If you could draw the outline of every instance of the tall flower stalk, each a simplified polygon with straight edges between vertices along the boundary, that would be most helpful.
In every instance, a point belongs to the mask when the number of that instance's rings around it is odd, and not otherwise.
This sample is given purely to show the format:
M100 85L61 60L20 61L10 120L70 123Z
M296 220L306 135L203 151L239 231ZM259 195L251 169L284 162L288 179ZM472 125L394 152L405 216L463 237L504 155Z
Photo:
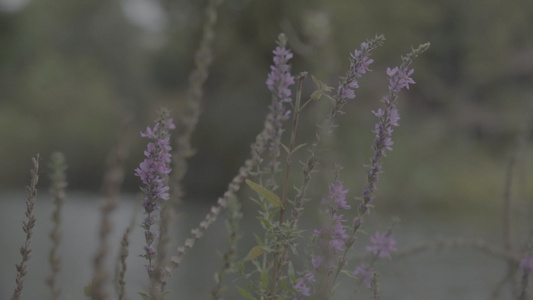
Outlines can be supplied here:
M274 56L273 61L273 65L270 66L271 70L267 77L266 84L272 95L272 101L269 107L274 119L270 134L272 138L270 149L272 160L274 170L278 168L279 163L276 159L279 157L281 140L283 132L283 122L289 119L291 112L286 107L292 103L292 92L290 88L295 82L295 78L291 73L289 61L293 56L292 52L286 48L287 40L283 33L278 36L277 44L278 45L273 52Z
M35 227L36 219L33 213L37 191L36 186L39 179L38 170L39 172L39 154L34 158L32 158L33 168L30 170L31 180L30 184L27 188L26 209L26 213L25 213L27 220L23 222L23 230L26 234L26 238L24 243L20 250L20 252L22 259L20 263L16 265L17 272L16 281L16 287L10 300L18 300L22 292L25 277L27 274L27 265L31 255L31 250L30 246L33 233L33 228Z
M313 239L315 242L315 250L311 257L311 261L312 271L305 272L303 277L297 281L293 287L297 293L297 298L310 296L308 283L318 281L317 293L322 298L328 298L331 296L332 284L330 275L335 268L338 257L341 254L348 236L344 224L347 220L344 216L343 211L348 210L352 207L347 204L346 197L349 189L344 189L344 185L337 177L330 185L328 191L328 197L322 199L320 212L325 218L322 227L313 231Z
M161 201L169 200L169 194L168 177L171 171L170 164L171 160L170 149L171 151L169 131L175 128L173 121L169 116L169 112L165 109L161 109L159 117L153 127L147 127L146 132L141 132L141 136L150 140L144 153L146 155L144 160L135 171L135 175L141 179L142 183L141 191L144 193L145 197L142 205L146 216L142 222L141 226L144 230L145 244L143 257L147 259L146 269L151 280L154 280L155 262L157 256L156 241L159 235L152 227L158 221Z
M371 51L380 46L384 43L385 39L383 35L379 35L374 38L362 43L359 48L350 53L350 67L345 76L341 77L341 81L338 86L336 93L333 97L328 95L332 88L321 82L315 79L318 89L310 98L317 99L324 96L330 99L333 104L327 116L322 123L318 125L315 142L311 145L310 153L303 168L304 181L295 198L295 204L290 219L291 228L296 228L298 220L303 210L303 204L306 194L313 172L316 171L317 165L318 150L323 143L337 126L338 118L343 113L343 109L347 101L356 97L355 90L359 87L358 80L360 78L370 70L369 67L373 62L371 58Z
M392 151L392 135L395 127L399 126L398 122L400 118L398 110L396 106L397 94L403 89L409 89L409 85L415 83L411 77L415 70L409 67L413 60L429 48L429 43L421 45L402 58L403 63L399 67L387 68L387 74L389 78L389 82L388 87L389 93L380 100L385 106L372 113L379 119L374 128L375 138L372 146L373 154L370 160L370 165L367 171L367 183L363 191L362 200L358 208L358 216L354 219L353 232L355 233L362 224L364 215L366 214L374 198L374 193L377 189L377 185L382 168L381 162L387 151Z
M342 109L349 99L355 98L355 89L359 87L357 79L361 77L369 70L369 66L373 61L369 57L372 50L382 44L384 40L384 36L376 36L375 38L361 44L361 49L355 50L350 59L350 68L339 84L336 95L332 97L328 95L331 88L319 81L314 79L318 89L307 102L300 104L301 92L301 83L307 74L304 71L298 78L298 91L294 105L293 124L288 151L286 166L286 173L284 187L282 195L282 206L280 209L280 220L279 225L283 228L283 222L284 208L287 201L288 176L292 162L291 158L293 150L297 126L299 117L302 110L310 101L315 100L324 95L333 102L333 106L323 124L319 124L319 129L316 135L316 141L311 145L310 154L304 167L304 184L299 188L293 204L292 213L287 223L288 232L293 232L293 235L287 233L286 237L292 237L296 232L297 222L303 210L303 204L311 176L317 165L317 149L324 139L333 131L336 126L337 118L342 113ZM288 240L282 241L277 240L276 245L285 244L285 246L276 249L274 260L269 293L269 299L273 299L276 295L276 287L280 271L279 269L286 254Z
M429 43L426 43L413 50L402 58L403 63L399 67L387 68L387 74L389 78L389 82L388 87L389 93L380 100L385 106L372 113L379 119L374 128L375 138L372 145L373 154L370 161L370 165L367 171L367 183L363 191L362 199L358 207L358 213L353 222L352 231L351 235L347 238L343 256L340 260L334 278L334 282L344 267L346 262L346 254L351 248L356 239L355 235L363 223L363 219L369 209L374 197L373 195L376 190L382 168L381 162L382 158L386 156L386 151L392 151L392 147L393 143L392 139L393 127L399 126L398 122L400 118L396 105L397 95L403 88L408 89L410 84L416 83L411 77L415 70L409 68L413 60L429 48ZM384 239L379 236L374 237L376 241Z
M50 299L55 300L59 299L61 290L57 285L57 277L61 268L61 259L58 253L59 247L61 240L61 235L62 207L65 200L65 190L67 186L65 170L66 171L67 167L64 155L59 152L54 152L50 162L50 177L52 184L50 191L54 200L54 210L52 214L53 228L49 235L52 242L52 248L50 251L49 258L52 271L46 282L50 289L52 294Z
M300 111L301 84L306 75L304 74L298 76L298 91L295 103L292 103L292 92L290 88L295 82L295 78L291 73L291 68L288 61L293 57L292 52L286 48L287 40L285 35L282 32L278 37L277 43L278 45L273 52L273 65L270 66L271 71L268 75L266 83L268 88L272 94L272 101L270 110L274 118L270 135L272 139L270 149L272 172L272 182L275 175L279 170L279 158L281 146L281 140L283 132L283 122L289 119L292 112L293 116L293 124L288 149L288 153L285 168L285 179L282 192L281 203L279 214L279 226L283 223L284 214L287 201L288 182L292 161L291 157L295 144L296 133ZM269 298L274 297L280 265L281 254L279 247L280 238L278 234L276 238L277 249L273 260L272 275ZM285 107L291 103L295 112L293 112ZM277 184L272 183L270 188L274 188Z

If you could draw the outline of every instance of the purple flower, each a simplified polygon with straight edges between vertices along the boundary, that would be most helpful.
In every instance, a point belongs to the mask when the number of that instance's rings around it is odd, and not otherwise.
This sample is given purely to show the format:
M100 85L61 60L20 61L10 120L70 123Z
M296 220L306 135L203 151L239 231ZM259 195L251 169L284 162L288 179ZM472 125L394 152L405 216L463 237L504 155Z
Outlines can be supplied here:
M354 276L364 281L364 282L368 288L371 288L371 282L374 270L373 269L373 268L363 263L363 264L360 265L356 267L353 273Z
M314 269L317 270L321 267L320 266L324 264L324 258L321 256L314 256L316 257L312 257L311 262L313 266Z
M378 119L374 129L375 137L372 147L374 153L371 159L370 167L367 173L367 184L364 189L363 194L363 200L359 207L359 213L366 212L369 203L374 199L373 194L376 190L380 172L382 167L381 163L381 159L386 156L386 151L392 151L394 142L392 141L393 128L399 126L400 116L395 102L397 93L404 88L409 88L409 84L416 83L409 77L413 74L414 69L408 69L409 60L407 64L400 67L387 68L387 74L389 77L389 95L384 96L381 100L385 107L372 112ZM356 218L353 224L360 224L361 220Z
M329 185L327 198L322 199L321 204L325 206L321 211L327 218L322 228L314 230L314 234L317 238L317 255L312 256L311 262L315 271L319 270L326 271L330 271L335 264L337 255L344 249L348 235L343 224L346 220L343 214L339 213L342 209L349 209L350 207L346 202L346 195L348 192L340 181L336 181Z
M269 136L271 137L270 150L274 157L278 157L281 142L281 138L283 131L283 122L287 120L290 116L290 110L286 109L285 105L292 102L292 93L290 88L295 82L294 76L291 75L289 61L294 56L286 47L286 37L281 33L278 39L278 45L273 52L274 56L273 61L273 65L270 66L270 72L265 83L272 94L272 101L269 107L272 117L272 128L270 128ZM274 169L279 164L276 160L272 162Z
M358 82L355 80L354 80L349 83L348 83L346 87L342 88L342 97L348 99L354 99L356 95L354 89L359 88Z
M533 272L533 256L528 254L521 259L519 266L519 268L526 272Z
M400 90L404 88L409 89L409 84L415 84L415 81L411 77L414 72L414 69L409 69L408 66L400 67L394 67L393 69L387 68L387 74L389 77L389 84L388 89L396 93L400 92Z
M360 77L368 71L372 71L369 69L370 64L375 60L369 58L369 53L371 49L370 45L366 42L360 44L361 50L355 50L353 54L350 54L352 59L351 68L356 77Z
M372 245L366 247L366 250L372 253L380 258L387 258L391 259L390 251L397 251L396 246L395 248L396 242L390 233L381 233L378 231L370 238Z
M271 71L268 75L266 82L268 88L277 99L281 102L291 102L291 93L290 86L295 83L294 78L290 72L290 67L287 62L294 56L289 50L284 47L278 46L273 52L274 56L273 60L275 64L271 66Z
M149 262L146 267L148 271L153 269L152 261L157 254L157 250L152 246L158 235L155 231L151 230L151 226L156 223L156 217L152 214L160 209L159 201L169 199L168 175L171 171L170 165L171 161L170 150L171 152L169 130L174 129L175 126L167 110L162 109L160 116L153 128L147 127L146 132L141 132L141 136L150 140L144 152L145 158L135 170L135 175L141 179L142 183L141 189L145 195L143 206L146 216L140 225L145 231L145 240L146 244L144 248L145 252L144 256Z
M311 296L309 284L309 282L315 282L315 279L313 274L309 272L308 272L304 274L303 278L299 279L295 285L294 284L293 288L298 294L296 299L303 297L306 297Z
M342 189L344 188L343 184L339 182L334 182L336 183L331 184L329 188L329 196L332 201L340 208L345 209L350 209L350 204L349 206L346 202L346 194L348 193L348 189Z
M362 77L366 73L371 70L369 68L370 64L372 64L374 60L369 58L370 53L376 45L371 46L368 42L362 42L359 49L354 50L354 53L350 53L350 69L342 84L338 87L340 95L343 99L353 99L356 97L355 93L355 89L359 87L358 83L356 79ZM380 42L376 42L374 43L380 44Z

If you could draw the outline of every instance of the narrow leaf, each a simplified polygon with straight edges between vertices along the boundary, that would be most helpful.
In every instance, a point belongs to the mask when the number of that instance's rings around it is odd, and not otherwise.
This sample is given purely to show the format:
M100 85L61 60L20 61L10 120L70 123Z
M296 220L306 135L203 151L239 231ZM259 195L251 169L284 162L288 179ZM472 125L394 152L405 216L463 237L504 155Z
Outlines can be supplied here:
M246 298L252 300L256 300L256 298L252 296L250 292L242 288L238 287L237 287L240 294Z
M254 259L260 256L266 252L263 248L259 246L255 246L247 255L244 260L247 261L253 260Z
M282 148L284 149L287 154L289 154L290 151L288 147L283 144L281 144Z
M245 180L245 181L247 185L263 197L272 204L276 206L282 206L282 204L280 198L274 193L266 189L260 185L248 179Z
M316 100L320 99L322 95L322 91L318 90L316 90L311 94L310 98L311 96L311 99Z
M269 274L267 270L266 269L262 271L260 278L261 286L265 289L267 289L268 288Z
M292 153L294 153L301 148L307 145L308 144L304 143L302 144L301 144L297 146L293 149Z

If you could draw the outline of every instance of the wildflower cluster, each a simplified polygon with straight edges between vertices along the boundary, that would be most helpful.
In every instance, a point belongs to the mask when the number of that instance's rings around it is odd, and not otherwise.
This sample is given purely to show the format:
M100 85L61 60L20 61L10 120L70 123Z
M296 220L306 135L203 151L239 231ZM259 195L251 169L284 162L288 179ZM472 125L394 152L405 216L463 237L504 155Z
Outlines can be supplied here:
M346 202L346 195L348 190L344 188L343 184L339 182L333 182L329 188L329 194L327 198L322 199L321 204L325 207L320 211L328 220L324 222L324 226L320 229L314 230L314 235L317 240L317 246L321 255L313 256L312 261L313 268L317 271L323 271L327 272L331 271L335 264L335 255L344 249L345 241L348 236L343 225L346 220L341 212L351 207Z
M316 253L311 256L311 261L312 271L305 272L303 276L293 287L299 297L310 296L310 290L309 283L315 282L315 275L319 274L326 277L320 279L327 291L329 284L329 274L333 271L336 266L339 255L344 249L345 243L348 236L344 227L343 223L347 221L341 211L350 209L350 205L347 204L346 197L348 191L340 181L336 180L329 187L328 197L321 200L321 204L323 207L320 211L326 218L322 228L313 230L313 238L316 242Z
M393 142L392 135L395 127L399 126L400 115L396 106L397 93L405 88L408 89L410 84L415 84L414 80L410 77L414 73L414 69L409 69L409 65L412 63L413 59L426 50L430 44L422 44L417 49L413 49L409 54L402 58L403 62L401 66L392 68L387 68L387 74L389 78L389 86L388 84L389 93L380 100L385 107L372 112L378 119L374 129L375 137L372 145L373 155L370 161L370 165L367 171L367 184L363 191L362 200L358 209L359 216L354 219L354 232L362 225L362 216L366 213L369 208L369 204L373 201L374 197L373 195L377 188L377 183L382 169L381 160L386 155L386 151L392 151Z
M384 36L378 36L364 43L350 54L350 68L335 89L313 77L318 88L307 101L302 101L302 87L308 72L293 76L289 62L294 54L288 49L286 37L280 33L266 84L272 95L272 100L264 127L251 148L251 158L245 161L215 205L177 250L177 255L168 259L167 252L170 224L170 206L162 204L170 199L169 176L171 172L171 160L170 131L176 128L167 110L162 109L154 127L149 127L139 135L148 140L144 159L134 171L142 183L144 217L141 223L145 241L143 256L148 262L146 267L151 283L149 294L139 293L145 300L164 300L169 291L164 290L172 268L177 268L185 255L204 234L224 209L228 209L229 249L222 255L223 265L215 275L215 286L211 292L211 299L223 299L225 277L236 269L251 283L245 288L236 287L246 299L301 299L307 297L332 300L336 290L336 279L341 273L361 280L373 291L373 299L379 299L378 275L374 270L374 262L386 258L391 261L393 252L398 250L391 231L376 231L365 248L369 259L360 262L353 271L347 269L350 250L357 240L360 227L372 204L382 168L382 160L393 147L392 133L399 124L400 117L396 104L397 94L416 82L412 78L414 71L410 66L414 58L426 50L429 45L425 43L404 57L402 65L387 69L388 93L381 99L382 107L372 112L377 119L373 132L372 154L367 172L367 180L353 223L346 225L349 211L353 205L346 200L348 191L337 176L329 186L327 196L321 199L319 212L324 222L310 233L312 245L306 269L295 270L300 238L306 233L297 227L304 203L314 197L307 195L312 173L316 172L324 142L338 125L337 119L347 101L356 97L355 89L359 88L359 79L372 69L371 51L384 42ZM190 139L198 121L200 113L202 91L212 59L212 46L217 8L222 0L209 0L202 44L197 56L196 71L192 73L186 111L180 122L183 127L177 142L174 164L177 184L183 178L187 165L185 160L191 155ZM103 189L110 199L103 204L98 250L93 261L95 269L91 284L85 288L86 296L95 300L109 299L106 287L113 282L104 267L108 250L107 238L112 229L110 217L115 205L113 199L122 181L122 164L126 147L121 141L113 158L121 162L109 167ZM244 181L260 196L252 200L260 206L259 219L264 230L264 237L256 236L258 243L241 262L235 262L238 240L240 236L239 223L242 218L240 199L236 195ZM60 267L60 259L57 253L60 241L61 209L66 188L65 161L61 155L55 155L52 180L54 185L55 209L53 216L54 227L50 235L53 245L50 254L52 274L47 281L54 300L59 298L60 290L56 283ZM35 225L34 207L39 176L39 156L33 159L33 166L26 204L26 221L21 225L27 236L20 250L21 260L16 266L16 286L11 300L20 299L31 251L30 246ZM459 239L444 241L441 245L469 246L503 258L509 262L508 281L518 269L523 272L521 289L517 299L526 299L530 275L533 271L533 256L530 248L519 262L509 243L501 251L476 240L471 242ZM324 96L332 101L332 108L319 125L313 144L296 144L299 118L306 106ZM118 299L126 299L125 277L131 229L135 226L135 217L123 235L115 284ZM292 192L288 190L293 186L291 170L293 154L304 146L309 152L308 159L303 164L303 183ZM285 176L279 181L282 139L285 128L283 122L293 118L289 142L286 147ZM254 270L247 274L244 264L250 262ZM291 88L295 83L297 88L293 100ZM417 252L432 245L414 248ZM284 219L286 209L293 214ZM257 177L257 184L247 177ZM176 193L182 196L179 184ZM333 90L336 95L328 95Z
M315 170L317 163L316 151L319 145L329 138L333 130L337 125L337 118L343 113L342 110L347 101L345 100L355 98L355 93L354 89L359 87L357 79L358 78L370 71L369 66L374 60L369 58L372 50L382 45L385 39L383 35L379 35L374 38L362 43L360 49L356 49L353 54L350 52L350 67L345 76L341 77L341 81L338 86L336 95L331 98L328 94L332 88L313 77L318 89L311 96L312 100L315 96L317 99L324 95L335 102L323 124L318 125L319 130L316 136L316 140L312 145L308 158L303 169L304 177L304 182L297 196L291 218L291 226L295 227L300 216L303 210L303 201L312 174Z
M403 57L403 63L400 67L388 68L386 72L389 79L388 89L389 93L380 100L385 107L372 112L378 119L374 127L375 138L372 145L373 154L371 158L371 163L367 172L367 184L363 191L362 200L358 208L358 215L354 220L353 234L359 229L363 222L363 217L367 212L374 199L374 195L382 168L381 162L382 158L386 156L386 151L393 151L393 147L392 135L395 127L399 126L400 116L396 104L397 94L404 88L409 89L409 84L415 83L411 77L415 69L408 69L413 59L428 48L430 44L424 44L412 50L407 56ZM371 238L372 245L366 247L366 250L370 252L375 256L372 262L377 258L391 258L390 251L396 251L395 242L390 232L386 233L377 232ZM374 272L371 264L362 263L355 268L353 275L363 280L367 287L370 289Z
M370 71L369 66L375 61L369 57L372 50L382 45L385 39L383 35L379 35L374 38L360 44L360 49L355 49L353 53L350 53L350 68L344 77L341 77L342 80L337 88L337 94L335 100L335 105L330 114L330 118L329 122L333 122L332 118L338 113L340 113L342 108L346 102L347 99L352 99L356 98L355 89L360 87L357 79L361 77L365 74Z
M167 259L166 247L168 238L170 207L162 204L170 198L169 178L171 167L170 131L176 128L167 110L162 109L153 127L149 127L139 135L148 140L144 159L134 171L142 183L144 217L141 222L145 241L143 256L147 261L146 268L151 284L148 294L140 293L145 299L163 300L168 292L165 288L172 267L177 268L185 255L224 209L229 208L229 249L223 256L224 265L215 275L215 285L211 294L213 299L222 298L224 276L237 269L251 284L244 288L238 287L240 293L248 299L299 299L313 296L322 299L332 299L336 288L336 280L340 272L360 278L378 294L377 276L372 267L373 262L382 258L391 259L391 252L396 250L396 242L390 233L376 232L366 250L372 254L372 260L361 264L352 272L345 270L348 263L347 254L356 240L356 233L372 197L381 167L380 161L387 151L391 151L393 127L398 126L399 116L395 103L397 93L415 82L410 78L414 71L408 67L414 54L405 58L402 66L387 70L389 81L389 94L381 100L386 105L373 113L379 119L374 129L376 136L372 147L374 151L368 175L368 184L363 193L363 203L359 208L354 228L347 226L347 212L352 206L346 200L348 191L337 176L329 186L327 196L321 200L319 211L323 219L323 224L309 235L313 240L307 268L296 271L292 259L298 255L298 242L305 232L297 227L312 175L318 162L319 150L323 150L321 144L338 125L337 119L348 99L354 99L359 78L368 72L374 60L370 58L371 51L382 44L384 37L380 36L361 44L360 48L350 54L350 68L340 82L335 95L328 95L333 89L313 77L318 88L307 101L302 101L302 84L307 76L307 71L293 77L289 63L294 55L286 47L287 41L282 33L279 38L266 84L272 95L272 102L263 129L252 146L252 154L229 184L228 189L199 225L177 250L177 255ZM239 236L238 226L241 216L239 199L235 195L244 181L261 196L253 201L260 205L259 219L264 230L264 237L257 237L258 243L241 262L234 262L237 240ZM103 264L107 251L106 237L112 228L108 217L114 207L114 201L103 206L99 250L94 260L95 272L92 283L86 289L86 295L96 300L102 300L108 297L104 287L110 282ZM332 101L332 108L319 125L314 144L296 146L298 118L306 106L323 96ZM29 190L27 220L23 227L28 237L21 251L22 261L17 267L17 285L13 299L19 299L30 251L29 244L35 220L32 213L38 166L37 158L32 176L32 185ZM175 163L184 167L183 161L190 153L190 136L196 124L199 111L199 92L207 74L206 67L197 78L202 77L190 104L191 113L185 114L185 129L178 141L178 152L182 151ZM304 180L293 196L290 191L292 155L302 147L308 147L309 155L303 169ZM116 285L118 299L125 299L125 284L126 261L131 230L135 224L133 220L123 236ZM292 115L293 119L289 143L283 148L287 151L284 182L278 182L281 142L284 129L283 123ZM520 262L520 268L531 271L533 262L529 255ZM255 270L247 274L244 264L250 261ZM297 87L293 103L291 87L296 83ZM284 219L284 210L291 210L291 217ZM249 176L259 178L258 183L251 182ZM50 287L54 293L56 287L52 278ZM178 179L182 178L185 170L180 170ZM270 143L270 153L264 153ZM281 197L276 193L281 186ZM268 180L263 175L272 175Z
M157 222L157 216L152 214L160 209L159 200L169 200L168 174L171 172L170 164L171 160L171 151L169 130L176 128L173 122L169 115L169 111L161 109L161 114L153 128L147 127L146 132L141 132L141 136L152 140L148 144L144 152L145 158L135 170L135 175L139 177L143 184L141 189L145 195L143 206L146 216L141 225L144 230L145 240L146 244L144 248L145 252L144 256L148 261L147 267L149 274L153 271L153 261L157 254L157 251L153 244L157 237L157 233L150 228Z

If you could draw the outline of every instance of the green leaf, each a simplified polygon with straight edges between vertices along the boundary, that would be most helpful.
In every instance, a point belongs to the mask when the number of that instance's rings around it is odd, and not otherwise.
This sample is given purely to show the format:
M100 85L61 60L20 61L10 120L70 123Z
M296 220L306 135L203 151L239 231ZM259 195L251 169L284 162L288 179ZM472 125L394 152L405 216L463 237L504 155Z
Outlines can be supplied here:
M293 149L292 153L294 153L301 148L307 145L308 144L304 143L302 144L301 144L297 146Z
M146 293L140 292L136 292L141 296L142 296L143 299L148 299L148 295Z
M311 95L311 97L310 95L311 99L315 100L319 100L320 99L322 95L322 91L319 90L315 90Z
M86 297L88 297L92 298L92 281L90 284L84 287L84 293Z
M286 145L282 144L281 145L283 149L284 149L287 154L289 154L290 150L289 149Z
M254 246L256 247L252 248L244 259L245 261L249 261L254 259L266 253L266 250L259 246Z
M238 290L241 295L248 299L252 300L256 300L256 298L251 295L250 292L242 288L238 287L237 288Z
M281 281L281 285L284 290L287 289L288 285L287 287L287 278L281 278L280 281Z
M245 180L245 181L247 185L272 204L277 207L282 206L282 204L280 198L274 193L270 191L258 184L248 179Z
M270 229L271 228L271 224L270 224L269 220L266 219L261 217L256 218L261 222L266 229Z
M261 238L255 233L253 233L255 239L259 246L263 247L264 245L264 244Z
M244 264L243 266L242 262L236 262L236 266L239 272L242 273L243 273L244 269Z
M333 88L328 86L327 84L321 81L312 75L312 79L318 90L319 91L322 93L326 92L326 93L331 91Z
M311 75L312 80L318 89L322 89L322 88L324 84L323 82L322 82L313 75Z
M260 278L261 286L265 289L269 288L268 287L268 280L269 282L268 275L268 269L267 271L266 269L262 271Z
M293 265L291 261L290 263L289 261L287 271L290 278L294 278L296 275L296 273Z

